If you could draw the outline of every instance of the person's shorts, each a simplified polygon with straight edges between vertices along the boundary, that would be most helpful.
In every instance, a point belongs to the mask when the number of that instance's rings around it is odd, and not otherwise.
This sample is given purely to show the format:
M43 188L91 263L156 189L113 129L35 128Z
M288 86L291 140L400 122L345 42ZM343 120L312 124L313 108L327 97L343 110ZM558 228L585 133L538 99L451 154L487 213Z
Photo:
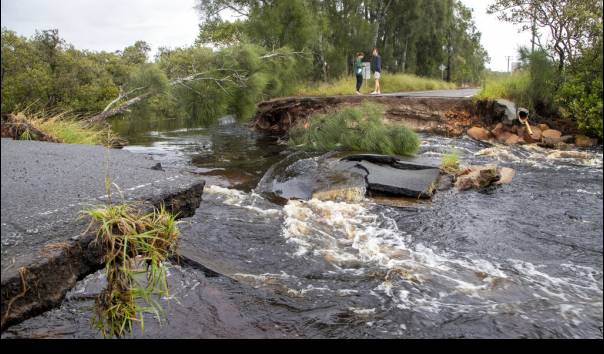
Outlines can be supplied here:
M381 73L379 72L375 72L374 75L374 79L379 80L381 77Z

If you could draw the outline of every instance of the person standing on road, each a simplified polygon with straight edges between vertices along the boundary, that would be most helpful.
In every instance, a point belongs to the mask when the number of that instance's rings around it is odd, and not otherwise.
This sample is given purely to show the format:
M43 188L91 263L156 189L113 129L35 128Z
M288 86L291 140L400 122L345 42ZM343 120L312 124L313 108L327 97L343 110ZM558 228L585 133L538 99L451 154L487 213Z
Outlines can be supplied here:
M372 55L371 68L374 73L375 85L375 89L371 94L375 95L376 94L381 94L380 80L381 76L382 63L382 59L380 55L379 56L378 48L374 48L373 51Z
M356 77L356 93L357 95L361 95L360 89L363 83L363 64L362 60L364 57L364 53L360 52L359 51L356 55L356 61L355 59L354 69Z

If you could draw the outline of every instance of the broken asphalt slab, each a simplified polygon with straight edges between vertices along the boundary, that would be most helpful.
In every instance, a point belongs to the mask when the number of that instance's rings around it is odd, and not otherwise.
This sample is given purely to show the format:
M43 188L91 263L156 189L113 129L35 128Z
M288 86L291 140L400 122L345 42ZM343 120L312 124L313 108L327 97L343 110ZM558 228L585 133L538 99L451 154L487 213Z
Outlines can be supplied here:
M114 203L141 201L141 208L148 210L163 204L171 211L182 217L191 216L200 204L205 182L197 176L185 174L177 170L166 168L159 170L152 159L125 151L105 148L100 146L61 144L1 139L1 259L2 263L1 282L1 303L2 331L8 326L45 311L59 304L67 292L78 279L102 267L102 251L92 242L96 236L92 232L85 233L89 221L81 217L82 210L108 202L105 192L105 178L108 172L112 184L112 199Z
M341 160L358 162L355 167L361 169L366 172L367 189L370 191L400 196L418 198L430 198L437 186L440 174L440 170L436 161L431 159L413 158L408 158L384 155L364 154L347 156Z

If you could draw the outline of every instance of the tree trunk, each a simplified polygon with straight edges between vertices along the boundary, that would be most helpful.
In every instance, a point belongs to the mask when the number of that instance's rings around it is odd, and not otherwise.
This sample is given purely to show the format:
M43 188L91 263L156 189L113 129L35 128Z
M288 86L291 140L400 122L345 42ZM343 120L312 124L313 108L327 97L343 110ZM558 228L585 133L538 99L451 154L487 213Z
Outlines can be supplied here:
M408 48L408 35L405 40L405 44L403 53L402 62L402 72L405 73L406 71L407 52Z
M149 92L138 96L131 99L127 101L123 104L116 108L105 111L92 117L88 119L89 123L94 124L99 123L110 117L115 115L124 113L132 106L137 104L148 97L153 93Z

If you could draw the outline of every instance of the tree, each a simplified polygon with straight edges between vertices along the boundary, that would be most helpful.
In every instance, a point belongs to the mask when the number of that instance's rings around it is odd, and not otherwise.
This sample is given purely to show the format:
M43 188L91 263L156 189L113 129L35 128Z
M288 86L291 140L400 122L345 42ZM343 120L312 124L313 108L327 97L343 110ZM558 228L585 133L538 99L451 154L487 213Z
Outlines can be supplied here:
M439 65L445 60L450 61L450 68L457 64L455 60L462 58L469 63L460 70L466 73L473 73L483 67L486 57L484 49L480 46L479 35L471 20L471 12L459 12L461 4L458 0L407 0L403 1L387 0L302 0L285 1L271 0L198 0L198 9L203 17L200 36L221 46L235 32L237 39L242 38L270 50L282 47L312 53L313 61L308 76L312 79L326 79L351 73L354 54L360 51L367 53L367 60L374 46L380 48L384 69L393 72L409 72L427 76L440 77ZM449 70L451 80L472 80L479 76L472 74L454 74L455 70ZM220 14L225 11L238 16L236 21L228 22ZM454 27L458 21L464 21L464 26ZM451 48L457 48L454 54Z
M124 50L122 53L122 57L128 65L137 65L144 64L148 59L148 55L151 50L151 48L149 44L143 41L136 41L133 45L126 48Z
M537 46L556 58L559 73L563 72L565 66L579 55L582 49L591 47L598 36L598 22L601 23L602 13L602 2L591 0L496 0L488 9L488 13L497 14L499 19L511 23L521 25L521 30L535 32L533 28L537 26L547 31L550 37L545 44L540 42L540 36L536 36Z

